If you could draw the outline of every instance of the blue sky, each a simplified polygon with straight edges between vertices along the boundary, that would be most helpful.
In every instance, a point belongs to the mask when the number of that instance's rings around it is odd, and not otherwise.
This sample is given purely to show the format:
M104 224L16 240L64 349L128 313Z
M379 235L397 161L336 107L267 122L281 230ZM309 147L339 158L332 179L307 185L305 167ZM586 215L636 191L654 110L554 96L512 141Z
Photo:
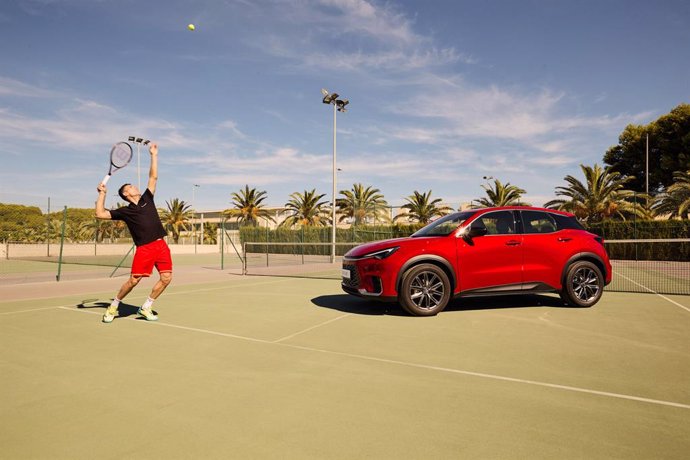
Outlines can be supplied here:
M349 111L338 116L338 191L358 182L379 188L391 205L399 205L416 190L427 191L454 207L483 195L484 175L527 189L526 200L537 206L554 197L554 190L568 173L580 177L579 164L597 163L628 123L646 124L690 99L690 4L686 1L547 1L209 0L184 1L6 0L0 4L0 201L46 206L48 196L54 205L92 207L96 197L95 187L107 169L107 155L112 144L132 134L156 140L160 145L157 205L175 197L192 202L193 186L197 210L229 208L230 194L247 184L268 192L267 205L283 205L292 192L315 189L330 199L332 184L332 110L321 102L320 88L327 88L350 100ZM114 205L118 184L137 181L136 161L112 179L107 206ZM144 183L149 154L142 152L142 174ZM197 25L194 33L185 29L188 22Z

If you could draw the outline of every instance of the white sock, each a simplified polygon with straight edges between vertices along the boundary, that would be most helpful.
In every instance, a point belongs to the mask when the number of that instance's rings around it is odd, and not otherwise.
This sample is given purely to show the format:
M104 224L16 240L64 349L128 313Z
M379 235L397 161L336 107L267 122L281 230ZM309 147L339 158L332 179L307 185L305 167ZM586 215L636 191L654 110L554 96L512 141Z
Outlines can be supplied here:
M115 308L119 307L121 300L116 297L112 300L111 307L115 307Z
M151 309L152 306L155 299L153 299L149 297L147 297L147 299L142 306L143 309Z

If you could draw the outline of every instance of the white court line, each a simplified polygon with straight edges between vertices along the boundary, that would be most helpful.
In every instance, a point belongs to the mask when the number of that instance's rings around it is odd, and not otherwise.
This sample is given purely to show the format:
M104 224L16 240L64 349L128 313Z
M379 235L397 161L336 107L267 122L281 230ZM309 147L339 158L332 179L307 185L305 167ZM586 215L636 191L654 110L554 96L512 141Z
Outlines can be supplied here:
M278 280L269 281L247 284L200 289L186 291L172 292L162 294L166 297L185 294L195 294L199 292L203 292L227 289L238 287L253 286L278 283L291 281L287 279L282 279ZM74 306L74 304L66 304L68 305L51 306L25 310L19 310L7 312L0 312L0 316L3 315L19 314L29 312L54 309ZM142 300L147 298L148 294L134 294L126 298L126 300ZM35 299L22 299L15 302L30 301Z
M59 308L66 307L74 306L73 304L69 304L67 305L46 307L24 310L5 312L0 312L0 315L7 315L23 313L39 311L46 310L51 310Z
M341 356L375 362L398 365L408 367L481 378L550 388L567 391L647 403L690 410L690 405L676 402L645 398L635 396L576 387L509 377L499 375L475 372L395 360L315 348L246 337L209 330L176 325L168 323L154 322L155 325L219 336L227 337L300 350ZM100 313L61 307L63 310L94 314ZM132 317L132 321L141 322Z
M351 315L349 312L340 316L326 321L313 326L295 333L281 338L272 342L273 343L278 343L315 329L334 322Z
M616 275L626 279L627 280L646 290L683 309L690 312L690 308L686 307L679 303L661 294L660 294L653 290L619 273L615 273Z

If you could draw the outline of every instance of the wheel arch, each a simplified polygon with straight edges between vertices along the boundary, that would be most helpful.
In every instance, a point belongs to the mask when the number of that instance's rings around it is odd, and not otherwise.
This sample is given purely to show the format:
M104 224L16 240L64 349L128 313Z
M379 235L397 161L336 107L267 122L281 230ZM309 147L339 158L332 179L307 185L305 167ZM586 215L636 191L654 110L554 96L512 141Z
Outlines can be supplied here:
M561 286L565 286L565 280L569 267L574 263L580 261L588 261L592 263L598 267L602 274L605 281L608 274L606 268L606 266L603 260L597 254L589 252L582 252L574 255L567 260L563 267L561 275Z
M415 256L404 263L398 273L396 281L396 294L399 294L404 274L411 268L418 265L426 263L434 265L438 267L444 271L448 277L451 287L451 295L453 294L457 285L457 280L456 275L451 263L446 259L440 256L429 254L425 254L423 255Z

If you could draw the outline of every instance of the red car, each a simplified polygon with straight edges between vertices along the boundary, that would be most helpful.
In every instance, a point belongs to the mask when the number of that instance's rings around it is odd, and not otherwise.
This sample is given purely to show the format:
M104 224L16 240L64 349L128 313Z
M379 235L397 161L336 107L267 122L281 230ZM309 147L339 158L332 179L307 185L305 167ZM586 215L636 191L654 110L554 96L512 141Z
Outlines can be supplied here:
M600 299L604 286L611 282L612 269L602 238L585 230L572 214L553 210L529 207L502 207L471 210L450 214L436 220L409 237L368 243L355 247L344 255L342 270L342 287L345 292L358 296L386 301L398 301L410 314L422 316L435 315L444 309L452 296L481 296L557 292L567 304L582 307L592 306Z

